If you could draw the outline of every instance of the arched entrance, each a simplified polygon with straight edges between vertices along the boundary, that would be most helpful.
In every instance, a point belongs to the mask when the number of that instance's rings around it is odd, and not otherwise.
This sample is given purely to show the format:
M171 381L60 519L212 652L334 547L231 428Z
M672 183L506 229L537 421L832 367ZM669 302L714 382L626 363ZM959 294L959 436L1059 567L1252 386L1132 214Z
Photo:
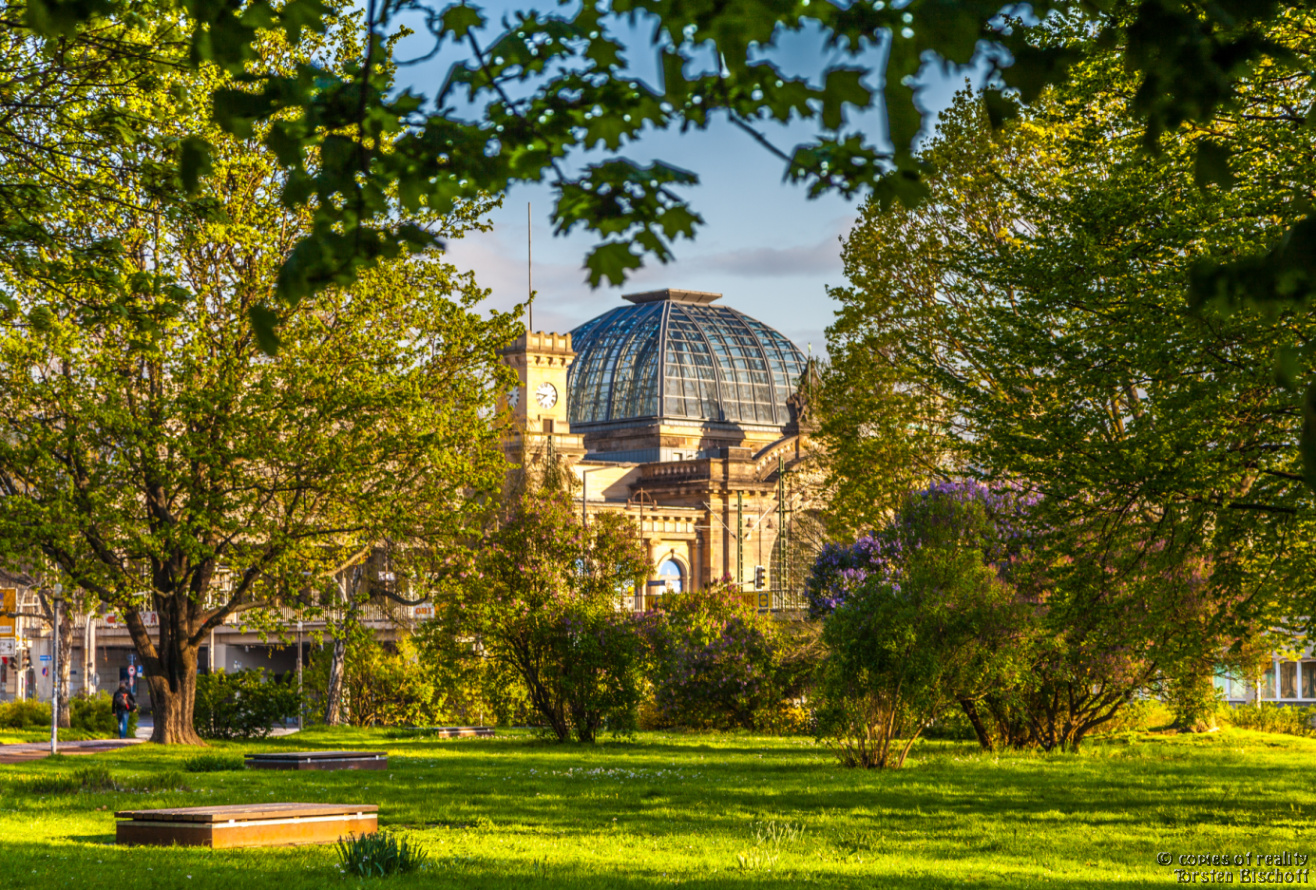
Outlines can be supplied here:
M665 583L662 593L681 593L684 589L684 570L680 563L672 558L667 558L658 567L657 578Z

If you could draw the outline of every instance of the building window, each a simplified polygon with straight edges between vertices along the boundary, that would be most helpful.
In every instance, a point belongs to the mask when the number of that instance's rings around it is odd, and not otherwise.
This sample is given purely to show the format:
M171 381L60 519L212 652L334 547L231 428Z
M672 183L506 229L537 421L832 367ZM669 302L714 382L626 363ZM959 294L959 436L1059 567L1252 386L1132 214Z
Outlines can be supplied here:
M665 581L666 592L673 593L679 593L683 591L683 573L680 564L669 558L659 566L658 573L659 580Z
M1263 674L1261 678L1261 698L1266 699L1274 699L1276 696L1276 687L1275 666L1273 662Z
M1302 663L1301 679L1302 681L1302 698L1307 699L1316 699L1316 661L1308 661Z
M550 435L554 433L554 423L553 419L542 419L542 430L543 434Z
M1297 662L1287 661L1280 664L1280 697L1286 699L1292 699L1297 697Z

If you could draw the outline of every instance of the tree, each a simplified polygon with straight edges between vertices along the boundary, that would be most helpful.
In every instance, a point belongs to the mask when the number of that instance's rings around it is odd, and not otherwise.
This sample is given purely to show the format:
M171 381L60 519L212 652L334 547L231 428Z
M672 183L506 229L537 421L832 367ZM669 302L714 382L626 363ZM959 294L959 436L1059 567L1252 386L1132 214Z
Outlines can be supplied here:
M1295 155L1309 156L1312 133L1283 119L1282 108L1314 98L1287 74L1240 87L1244 108L1222 133L1248 158L1256 179L1227 190L1196 182L1198 143L1211 135L1189 128L1162 135L1156 160L1144 156L1131 99L1134 83L1113 51L1076 66L1069 87L1052 91L993 138L980 102L962 95L925 151L940 172L929 180L932 197L916 210L884 212L870 205L845 248L850 287L834 291L843 308L831 332L833 405L866 388L905 412L895 419L867 415L872 400L829 418L824 430L828 445L854 466L870 453L938 454L940 464L896 466L894 474L965 472L1026 485L1044 495L1047 525L1084 556L1117 558L1110 571L1179 572L1170 559L1207 567L1215 601L1243 635L1284 615L1311 614L1310 490L1304 487L1297 427L1301 400L1283 384L1312 370L1299 345L1311 339L1307 313L1193 310L1186 299L1197 259L1256 251L1305 211L1302 203L1263 184L1291 174ZM888 504L851 485L854 512L880 513ZM1085 42L1082 32L1056 32L1056 41ZM1298 32L1275 36L1302 45Z
M481 40L484 10L467 2L439 8L410 0L375 0L364 7L364 51L355 65L336 69L309 58L289 69L252 75L244 70L264 29L276 29L295 42L306 31L324 30L334 11L319 0L257 1L240 5L159 2L142 8L148 18L180 16L191 64L210 63L263 84L258 93L227 90L216 96L216 112L230 132L246 136L255 120L273 120L267 143L290 172L287 198L314 206L315 222L286 262L277 305L291 305L318 287L348 284L361 268L429 243L429 234L396 224L385 196L398 190L407 204L447 212L454 200L549 176L559 193L555 216L560 232L584 225L604 238L587 259L591 279L619 281L649 253L666 262L672 238L691 235L700 219L672 187L694 183L693 175L660 162L644 167L616 153L649 129L703 127L722 116L784 161L788 178L810 182L810 192L871 190L883 200L918 200L926 168L912 153L922 118L912 82L925 66L985 66L994 121L1017 112L1004 89L1031 103L1046 85L1062 82L1083 53L1037 36L1057 16L1080 17L1099 47L1117 46L1135 79L1132 101L1148 146L1185 121L1206 127L1237 105L1239 80L1289 54L1266 30L1298 13L1275 0L1227 5L1195 0L1046 0L1030 4L1031 26L998 2L814 3L717 6L634 0L549 14L530 11L510 17L486 46ZM439 49L447 41L462 47L429 111L421 96L391 91L389 37L410 14L418 14ZM29 0L0 23L16 34L70 40L142 14L120 3ZM799 37L815 37L840 60L798 77L781 69L773 51ZM1253 263L1274 271L1275 295L1292 301L1311 291L1296 250L1280 250ZM651 84L628 68L623 50L646 50L624 36L638 19L654 24L647 49L659 82ZM762 123L807 120L814 128L809 141L788 152L770 143ZM206 139L185 139L178 157L185 179L192 180L207 166ZM886 126L871 134L846 130L845 107L881 108ZM614 154L572 175L564 165L570 152L601 145ZM1200 154L1203 176L1218 174L1229 150L1205 140ZM1237 274L1225 269L1198 290L1237 293ZM455 92L472 92L468 119L456 107ZM266 311L252 317L267 337L276 322ZM396 144L383 136L402 130L407 134ZM1308 226L1291 230L1304 245Z
M96 277L8 264L3 273L19 312L0 323L0 484L7 506L0 520L0 547L8 557L39 551L68 578L123 615L145 668L156 716L154 741L198 743L192 724L198 648L211 629L235 613L296 594L348 554L379 540L428 541L460 532L479 505L479 491L497 491L503 467L496 430L487 422L496 394L508 384L495 351L515 333L512 318L475 312L483 292L433 254L375 266L349 287L321 290L285 319L277 358L257 344L247 317L275 292L280 266L311 223L309 212L280 202L284 181L272 156L255 142L226 139L203 119L205 98L223 77L174 70L137 96L135 107L153 131L136 145L143 163L114 172L113 184L132 201L66 206L66 227L125 246ZM195 200L179 202L179 182L169 177L171 142L203 132L216 147L213 174ZM352 56L352 41L336 38L300 51ZM264 47L269 65L289 65L296 58L275 40ZM422 215L418 221L456 233L467 222ZM159 615L154 639L141 614L148 609Z
M616 732L635 728L644 645L633 617L619 610L624 589L643 577L648 566L636 528L624 515L598 514L583 528L564 490L531 485L513 497L499 523L478 546L472 566L454 569L448 595L438 598L435 624L446 638L463 646L466 658L490 660L518 677L536 714L559 741L593 742L605 724Z

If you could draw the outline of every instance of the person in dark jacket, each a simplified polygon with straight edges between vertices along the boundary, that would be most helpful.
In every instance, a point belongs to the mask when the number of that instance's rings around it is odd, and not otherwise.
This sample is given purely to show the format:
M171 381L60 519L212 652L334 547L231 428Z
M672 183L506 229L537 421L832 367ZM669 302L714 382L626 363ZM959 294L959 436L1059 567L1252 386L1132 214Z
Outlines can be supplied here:
M119 687L112 699L113 712L118 722L119 736L122 739L126 738L128 729L129 715L136 710L135 698L129 688L127 681L120 681Z

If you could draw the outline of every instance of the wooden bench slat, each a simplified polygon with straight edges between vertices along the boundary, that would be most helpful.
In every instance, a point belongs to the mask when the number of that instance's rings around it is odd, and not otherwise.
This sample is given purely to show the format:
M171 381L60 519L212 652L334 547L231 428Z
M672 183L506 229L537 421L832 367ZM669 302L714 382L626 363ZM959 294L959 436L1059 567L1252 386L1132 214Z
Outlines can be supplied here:
M254 804L146 810L125 810L115 812L116 818L138 821L196 822L213 824L233 821L257 822L263 819L284 819L297 817L330 816L360 813L376 813L379 806L367 804L336 804L292 803Z
M260 760L301 760L371 758L387 757L387 752L383 751L301 751L299 752L277 752L259 753L246 755L247 759Z

